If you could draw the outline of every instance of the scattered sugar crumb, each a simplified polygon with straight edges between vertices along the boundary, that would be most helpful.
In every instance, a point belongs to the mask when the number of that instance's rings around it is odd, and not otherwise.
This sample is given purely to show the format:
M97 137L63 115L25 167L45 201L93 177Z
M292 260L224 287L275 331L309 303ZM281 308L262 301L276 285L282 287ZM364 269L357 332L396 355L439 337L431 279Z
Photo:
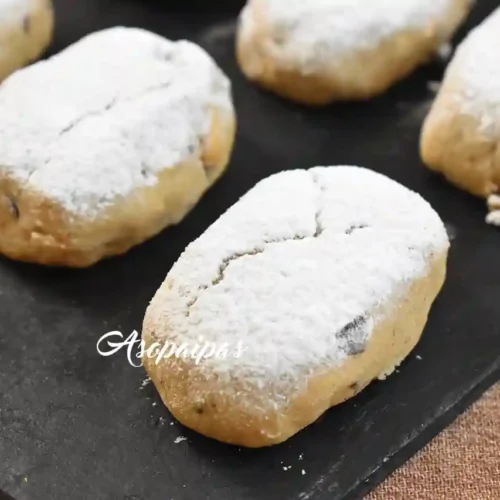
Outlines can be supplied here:
M444 61L448 60L451 56L453 52L453 46L449 43L443 43L439 48L437 52L438 57Z
M306 475L306 472L303 468L302 471L302 475Z
M151 380L148 376L147 378L143 380L141 385L140 390L143 390L147 385L151 383Z
M170 426L176 425L175 424L175 423L173 420L171 423L170 421Z
M457 231L454 225L448 223L444 225L448 235L448 238L451 240L449 241L453 241L456 239L457 235Z
M187 441L187 438L183 436L180 436L176 438L174 442L176 444L178 444L184 441Z
M500 196L496 194L493 194L488 197L487 201L487 205L490 212L487 216L486 219L487 224L500 227Z
M201 45L205 46L211 44L215 45L216 44L224 43L234 35L236 30L236 25L232 18L229 22L227 21L217 24L208 30L203 34L203 41L206 43Z
M389 460L389 458L387 457L383 459L383 463L387 463Z
M490 211L499 210L500 210L500 196L496 194L493 194L488 197L487 201L488 207Z
M155 402L154 401L152 405L153 407L157 406L157 403Z
M291 469L293 467L291 466L284 466L283 469L285 471L287 471Z
M436 93L440 90L442 83L437 81L431 81L427 82L427 89L432 92Z
M494 211L489 213L486 218L486 222L487 224L495 226L500 227L500 210L496 211Z
M417 360L421 361L423 358L419 355L417 355L416 358Z
M299 460L303 460L303 454L300 454L299 456Z

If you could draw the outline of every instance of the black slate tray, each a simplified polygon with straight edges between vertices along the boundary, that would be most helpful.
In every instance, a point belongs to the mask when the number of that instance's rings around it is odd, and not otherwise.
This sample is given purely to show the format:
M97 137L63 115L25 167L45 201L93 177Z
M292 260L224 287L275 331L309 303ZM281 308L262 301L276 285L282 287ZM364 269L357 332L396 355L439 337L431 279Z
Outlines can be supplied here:
M17 500L327 500L359 498L410 457L500 377L500 266L496 266L500 234L484 224L485 204L454 189L423 168L418 156L418 137L421 124L432 98L427 82L442 78L443 64L431 64L381 98L369 103L334 106L320 110L308 110L263 93L246 82L238 71L233 56L234 17L243 2L183 2L127 0L56 1L58 24L54 52L94 30L118 24L142 26L174 38L185 37L201 43L217 60L232 79L240 122L236 149L229 172L180 226L165 231L161 236L126 255L84 271L46 269L0 260L0 488ZM447 284L432 313L423 340L409 360L386 382L374 384L356 399L327 413L320 421L285 444L271 449L249 451L212 442L185 429L171 419L151 385L143 387L144 371L131 368L123 354L106 359L97 355L96 340L106 332L140 330L145 306L183 249L257 181L275 172L291 168L303 168L321 164L358 164L380 171L424 195L444 218L454 239ZM461 36L492 10L498 2L481 0ZM188 440L175 444L178 436L186 436Z

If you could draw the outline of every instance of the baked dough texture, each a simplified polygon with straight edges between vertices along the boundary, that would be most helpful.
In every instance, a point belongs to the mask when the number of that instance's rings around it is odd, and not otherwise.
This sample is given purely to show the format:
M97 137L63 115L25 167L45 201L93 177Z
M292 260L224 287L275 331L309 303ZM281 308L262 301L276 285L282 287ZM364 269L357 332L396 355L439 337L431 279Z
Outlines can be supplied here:
M0 252L11 258L43 264L82 267L88 266L107 256L121 254L183 218L223 172L228 162L235 135L235 119L229 81L211 58L199 47L187 41L172 42L150 32L129 28L114 28L90 35L49 60L17 72L0 85Z
M500 59L498 55L500 44L500 9L497 9L486 21L470 33L460 46L448 68L442 85L423 127L421 142L421 152L424 163L432 170L443 174L446 178L457 186L477 196L485 198L491 197L489 204L490 209L495 212L500 208L494 195L500 191ZM488 221L498 220L498 214L488 216Z
M237 56L242 69L249 79L282 96L309 105L322 105L341 100L364 100L382 93L429 59L449 40L470 9L471 0L376 0L364 1L354 0L249 0L240 17L237 39Z
M38 58L48 46L52 38L54 22L52 0L0 0L0 80L3 80L13 72Z
M356 395L374 379L384 379L401 363L419 341L432 303L444 283L449 240L440 218L423 198L378 173L355 167L320 167L309 170L288 171L268 178L257 185L186 249L153 299L145 316L143 335L146 350L143 354L143 364L169 410L182 424L216 440L249 447L263 447L283 442L316 420L331 407ZM196 346L211 346L200 359Z

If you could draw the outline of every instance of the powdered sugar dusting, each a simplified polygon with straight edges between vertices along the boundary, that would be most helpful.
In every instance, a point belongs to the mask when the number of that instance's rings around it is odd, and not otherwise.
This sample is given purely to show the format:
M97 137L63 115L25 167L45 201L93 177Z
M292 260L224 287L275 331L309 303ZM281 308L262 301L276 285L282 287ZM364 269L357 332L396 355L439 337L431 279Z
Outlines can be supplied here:
M445 229L439 217L421 197L382 175L355 167L331 167L285 172L271 177L261 182L230 209L197 240L189 246L169 274L166 285L160 289L148 314L154 314L155 335L177 343L194 342L200 337L218 344L241 342L248 347L240 359L207 359L199 368L209 377L215 373L219 381L236 379L247 387L265 391L270 404L278 406L288 400L291 389L297 390L310 376L339 365L351 355L362 350L370 336L380 307L407 290L408 284L425 273L433 255L446 249L449 244Z
M500 136L500 60L498 56L498 48L500 44L500 7L494 13L468 35L459 47L447 71L444 88L447 92L452 88L462 113L473 116L480 120L481 131L486 135L496 137ZM460 83L459 87L454 83L457 77Z
M258 3L265 7L266 15L276 42L273 46L269 45L268 49L273 50L275 56L283 61L299 61L304 70L320 68L326 63L331 66L337 61L341 65L340 57L358 50L372 49L384 39L404 30L425 28L434 20L445 15L455 0L292 0L265 0ZM250 9L247 5L242 15L242 29L253 30Z
M0 88L0 171L22 183L29 189L36 190L56 201L72 214L87 218L95 217L118 198L126 196L136 188L155 184L159 173L190 156L208 131L210 124L209 107L231 108L230 83L213 61L201 48L187 41L173 42L143 30L128 28L114 28L90 35L53 58L15 73Z

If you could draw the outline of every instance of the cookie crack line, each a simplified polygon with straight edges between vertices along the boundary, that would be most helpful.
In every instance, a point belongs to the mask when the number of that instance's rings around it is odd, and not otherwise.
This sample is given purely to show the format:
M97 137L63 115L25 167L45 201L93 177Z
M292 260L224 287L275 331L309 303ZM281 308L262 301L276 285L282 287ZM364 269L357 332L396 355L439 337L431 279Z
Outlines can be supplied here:
M128 102L132 102L148 95L156 91L170 87L171 82L166 82L164 83L150 87L135 95L124 98L115 97L103 108L99 110L89 111L71 122L71 123L61 130L59 137L65 135L87 119L92 117L105 115L108 112L120 104Z
M313 174L311 174L312 181L318 192L318 204L314 218L316 230L312 236L296 236L292 238L287 238L276 240L267 240L263 241L262 247L253 249L245 252L237 253L223 260L219 267L219 274L211 283L212 287L216 286L224 280L226 271L232 262L246 256L252 256L262 254L268 246L283 243L287 241L296 241L310 238L314 239L319 237L325 231L320 221L322 210L322 200L325 189L320 183L318 178ZM200 298L201 294L196 297L188 301L185 315L189 317L192 308ZM200 287L200 290L205 291L209 289L209 286Z
M254 256L264 253L265 249L272 245L280 244L289 241L296 241L308 239L315 239L321 236L325 230L321 222L321 217L323 209L323 197L325 192L325 188L320 182L318 177L313 173L311 173L312 181L318 192L317 198L318 198L316 211L314 216L315 226L314 234L310 236L296 236L292 238L285 238L277 240L266 240L262 242L262 247L235 254L224 259L220 265L218 276L212 280L211 286L201 286L198 290L204 292L213 287L218 285L224 280L226 271L233 262L247 256ZM187 302L185 316L190 317L191 309L197 302L202 294L200 294ZM364 224L352 226L345 231L345 234L350 235L357 229L362 229L370 227Z
M317 239L324 233L325 229L318 225L314 234L310 236L296 236L292 238L285 238L277 240L267 240L263 241L262 247L246 251L247 252L236 253L231 256L224 259L223 260L219 267L219 273L217 277L213 279L210 286L200 286L198 291L205 291L221 283L225 279L225 274L231 263L232 263L246 256L253 256L263 254L268 247L279 244L292 241L300 241L310 239ZM353 226L344 231L346 235L352 235L356 230L361 229L369 228L369 225L361 224ZM186 315L189 318L191 309L196 303L202 295L201 294L187 302ZM319 221L320 212L316 214L316 221Z
M210 286L200 286L199 291L205 291L220 284L224 280L226 271L232 263L244 257L258 255L264 253L266 248L270 246L284 243L290 241L296 241L314 238L317 236L298 236L291 238L286 238L278 240L269 240L263 241L261 248L257 248L240 253L236 253L231 256L224 259L223 260L219 267L219 272L217 277L213 279ZM190 309L194 306L201 296L201 294L190 300L187 304L186 316L190 316Z
M70 132L87 119L92 117L104 115L119 105L126 102L133 102L159 90L167 88L171 85L171 82L165 82L156 86L152 86L135 95L123 98L114 97L105 107L99 110L90 111L86 113L74 120L60 131L57 137L59 139ZM49 163L52 158L48 158L42 167L36 167L30 171L25 182L25 186L29 184L34 174Z
M315 216L315 220L316 228L314 237L317 237L321 235L324 229L321 223L321 218L323 207L323 197L325 192L325 188L320 182L318 176L311 172L312 181L316 188L318 192L318 196L317 207Z

